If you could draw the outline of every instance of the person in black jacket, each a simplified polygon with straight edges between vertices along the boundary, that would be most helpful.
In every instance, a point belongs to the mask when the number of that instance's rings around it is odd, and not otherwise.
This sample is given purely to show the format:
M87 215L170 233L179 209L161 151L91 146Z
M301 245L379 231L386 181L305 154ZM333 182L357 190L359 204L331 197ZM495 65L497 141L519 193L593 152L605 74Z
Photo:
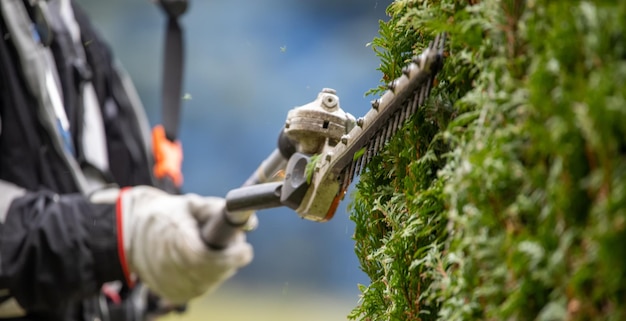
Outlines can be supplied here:
M155 303L177 306L218 286L253 258L252 249L241 232L225 249L212 250L200 238L199 228L219 215L224 209L224 199L191 194L173 195L156 188L160 181L152 172L154 164L145 115L131 82L114 59L109 49L94 30L85 14L70 0L29 1L9 0L0 2L0 110L0 319L31 320L141 320Z

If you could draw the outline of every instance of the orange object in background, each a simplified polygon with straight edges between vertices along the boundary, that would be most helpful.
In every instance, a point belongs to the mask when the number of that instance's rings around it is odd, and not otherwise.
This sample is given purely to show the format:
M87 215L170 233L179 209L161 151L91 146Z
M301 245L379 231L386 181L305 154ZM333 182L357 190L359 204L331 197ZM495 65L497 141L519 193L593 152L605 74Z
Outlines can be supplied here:
M172 180L176 187L181 187L183 180L182 169L182 161L183 157L182 146L179 140L173 142L167 139L163 125L158 125L153 128L152 134L153 152L155 163L153 170L156 177L162 179L168 177Z

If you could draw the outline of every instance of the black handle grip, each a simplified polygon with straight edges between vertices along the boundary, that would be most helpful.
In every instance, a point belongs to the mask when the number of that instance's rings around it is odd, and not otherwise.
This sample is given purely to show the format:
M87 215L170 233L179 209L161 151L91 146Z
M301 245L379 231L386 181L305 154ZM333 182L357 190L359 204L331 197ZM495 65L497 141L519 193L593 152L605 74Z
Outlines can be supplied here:
M219 217L211 220L200 228L201 237L210 248L217 249L224 249L243 228L246 224L250 215L251 211L282 206L281 197L282 182L265 182L280 169L284 169L287 161L296 151L295 143L291 140L281 131L278 144L280 146L265 159L257 170L244 184L241 188L231 190L226 196L226 203L225 208Z
M220 250L226 248L236 236L238 232L239 234L246 222L240 224L236 224L230 221L228 217L228 213L224 210L218 217L212 219L203 226L200 231L203 240L211 249Z
M253 211L282 206L280 199L281 195L280 192L282 185L281 181L269 183L247 186L232 190L227 194L225 206L220 216L211 220L201 228L201 235L206 244L213 249L221 249L226 247L232 239L247 223Z

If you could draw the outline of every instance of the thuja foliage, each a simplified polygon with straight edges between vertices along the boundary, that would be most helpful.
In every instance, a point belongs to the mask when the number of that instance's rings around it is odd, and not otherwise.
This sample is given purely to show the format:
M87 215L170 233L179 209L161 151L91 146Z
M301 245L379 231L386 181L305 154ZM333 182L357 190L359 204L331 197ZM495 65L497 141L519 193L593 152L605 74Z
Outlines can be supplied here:
M448 32L445 67L439 74L431 98L371 163L360 179L351 204L351 217L355 222L356 253L372 283L361 286L362 299L349 318L359 320L626 320L626 105L626 1L520 0L463 1L459 0L407 0L394 2L388 8L389 20L380 23L380 35L371 44L380 57L384 83L396 77L411 55L420 52L437 33Z

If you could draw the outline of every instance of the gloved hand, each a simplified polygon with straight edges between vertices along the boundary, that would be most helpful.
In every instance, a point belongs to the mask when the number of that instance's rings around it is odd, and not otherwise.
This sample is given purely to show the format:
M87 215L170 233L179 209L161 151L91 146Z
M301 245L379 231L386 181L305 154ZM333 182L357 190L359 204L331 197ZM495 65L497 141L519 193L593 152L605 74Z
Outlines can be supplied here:
M221 250L213 250L206 246L200 235L200 228L210 220L216 218L223 211L225 204L223 199L214 197L203 197L194 194L178 195L171 195L152 187L140 186L120 190L114 189L97 192L90 198L93 202L104 203L116 198L118 233L121 233L123 250L119 253L125 256L120 258L123 268L125 263L130 273L135 274L150 290L175 304L184 303L195 297L214 289L235 273L237 269L248 264L252 260L253 254L251 245L247 243L243 232L236 236L227 247Z

